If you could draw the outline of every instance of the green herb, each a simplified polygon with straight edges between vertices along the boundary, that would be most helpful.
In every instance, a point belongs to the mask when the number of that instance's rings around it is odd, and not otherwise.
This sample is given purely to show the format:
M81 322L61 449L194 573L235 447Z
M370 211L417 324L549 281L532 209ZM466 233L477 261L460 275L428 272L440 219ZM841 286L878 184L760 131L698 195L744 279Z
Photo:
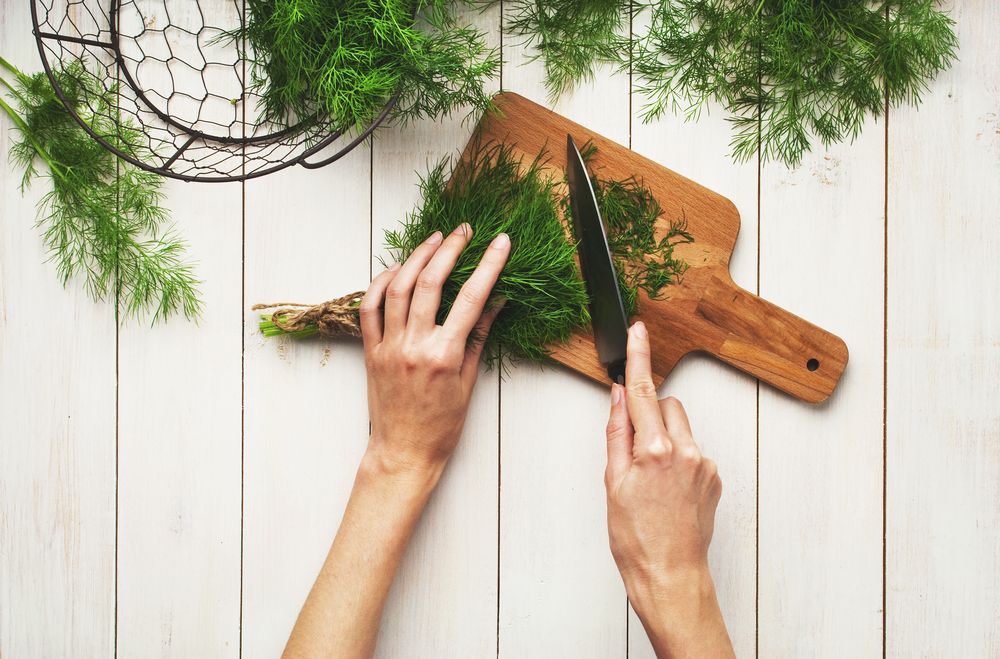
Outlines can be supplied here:
M519 0L505 4L507 31L526 36L546 65L546 84L554 97L567 90L572 82L590 79L597 63L614 62L634 77L636 90L646 99L642 118L650 122L669 110L695 120L709 100L720 104L729 114L733 127L732 154L739 161L759 155L763 161L774 159L795 166L818 139L824 146L857 136L868 118L881 116L887 98L890 106L918 103L930 80L953 63L957 45L952 19L936 8L933 0L640 0L554 0L550 2ZM633 27L646 26L633 35L623 34L631 16L641 15Z
M80 275L94 300L115 300L117 311L131 317L151 313L154 321L179 311L190 319L199 315L198 282L184 258L184 244L166 224L167 212L161 206L161 178L119 160L83 130L56 95L44 73L28 76L0 57L0 65L14 81L0 76L0 84L16 107L0 98L0 108L11 118L18 136L11 147L11 160L23 169L22 190L39 177L48 178L52 187L41 200L37 222L63 284ZM110 101L118 90L106 90L99 79L88 73L80 61L54 74L66 99L94 132L122 151L138 156L133 145L140 143L138 133L118 116Z
M672 222L662 237L656 237L656 222L663 214L663 210L649 189L633 177L623 181L607 180L592 175L591 179L606 228L609 248L616 261L616 269L627 312L631 315L637 310L637 294L641 288L651 299L660 299L666 287L679 280L688 267L686 263L674 257L673 250L676 245L693 242L693 237L687 230L687 225L683 218ZM589 162L597 149L589 142L581 148L581 155ZM566 219L571 221L571 208L568 197L561 199L561 208Z
M458 22L452 0L348 0L332 3L327 0L247 0L247 23L229 36L245 43L252 61L251 89L262 97L262 118L286 125L309 119L329 120L336 129L345 130L371 123L394 93L400 96L392 115L404 119L441 116L467 105L481 111L492 106L483 86L499 71L498 53L486 47L483 33Z
M512 247L508 261L494 289L494 294L506 298L504 310L496 320L487 341L486 352L495 359L500 344L513 356L536 360L545 357L547 343L567 341L572 330L588 321L588 298L575 261L575 247L567 238L554 201L554 182L547 177L540 156L523 169L509 146L491 145L476 152L466 166L457 168L449 186L449 160L442 161L422 180L423 206L407 218L401 231L387 231L386 242L396 261L403 262L432 231L439 230L446 235L466 221L473 227L473 236L443 288L439 320L445 318L461 287L472 273L490 242L498 234L505 231L511 237Z
M575 82L592 80L597 65L602 62L617 62L623 32L627 34L633 2L629 0L514 0L504 3L504 28L507 33L522 38L524 43L533 48L532 59L542 59L545 67L545 83L551 98L555 99L572 88Z
M561 185L547 174L543 154L527 164L519 160L508 146L494 143L475 147L465 163L455 168L448 159L437 164L422 180L423 205L405 220L402 229L386 232L386 241L394 258L402 263L432 231L450 232L466 221L473 227L473 236L444 287L438 321L443 322L462 285L472 273L492 238L504 231L512 238L512 252L492 294L507 300L488 337L484 353L489 364L497 364L502 357L542 361L548 355L548 345L567 341L574 330L589 323L587 293L575 259L576 248L559 213L568 213L568 201L559 193ZM606 181L594 178L629 314L634 313L639 289L656 298L682 275L687 266L672 255L674 245L692 240L681 222L673 224L664 237L656 238L654 225L663 213L651 193L636 180ZM301 322L303 309L313 319L324 316L320 306L277 305L283 307L261 318L260 329L265 336L288 334L301 338L321 333L315 321ZM325 303L336 308L339 323L347 317L354 331L357 320L348 314L351 305ZM296 316L291 332L275 324L274 319L284 323L292 314ZM593 147L584 148L585 157L593 156Z
M640 90L650 97L644 116L652 119L671 107L694 117L709 99L721 104L732 114L734 157L744 161L756 155L759 147L762 160L776 159L795 166L816 137L825 145L857 136L867 118L881 116L887 96L890 106L905 102L917 103L929 80L953 62L956 44L952 20L927 0L902 0L875 2L867 0L670 0L655 4L648 34L639 42L633 59Z

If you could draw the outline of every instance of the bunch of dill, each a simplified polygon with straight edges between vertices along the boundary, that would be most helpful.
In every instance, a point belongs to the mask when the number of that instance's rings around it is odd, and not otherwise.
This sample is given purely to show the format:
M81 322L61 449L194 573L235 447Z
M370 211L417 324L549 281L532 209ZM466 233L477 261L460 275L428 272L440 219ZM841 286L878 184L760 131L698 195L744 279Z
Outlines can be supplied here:
M636 90L646 98L643 117L648 122L670 110L695 120L708 101L718 102L729 114L733 126L732 155L745 161L760 152L761 158L795 166L816 139L824 145L856 137L869 117L879 117L885 104L918 103L930 80L953 62L957 45L952 20L929 0L578 0L513 0L505 5L507 31L526 36L546 65L546 83L554 98L569 88L574 81L590 79L597 63L612 62L634 77Z
M251 90L262 98L261 119L284 125L313 120L329 122L335 130L347 130L369 124L395 94L399 96L392 115L402 119L443 116L465 105L481 111L492 105L484 85L499 72L499 54L486 46L483 33L459 22L455 9L460 3L446 0L246 0L247 17L244 25L229 36L244 44L251 62Z
M550 345L567 341L573 331L589 324L588 297L575 257L577 247L565 227L570 224L568 199L562 193L562 181L553 180L546 170L544 153L526 164L507 145L491 143L476 145L465 160L455 167L450 159L442 160L421 179L422 205L408 216L399 230L386 232L386 242L395 260L402 262L435 230L448 234L464 222L471 224L473 235L444 286L438 320L443 323L462 285L469 278L492 239L502 231L510 235L512 246L509 258L492 293L507 299L487 338L484 354L488 364L497 365L502 358L544 361ZM636 180L612 181L592 178L606 223L628 314L636 312L638 290L643 289L653 299L681 276L687 266L673 255L673 245L693 240L681 222L672 224L664 236L657 239L655 225L663 212L649 190ZM315 322L287 332L273 322L274 315L284 318L288 308L264 316L259 327L265 336L288 334L300 339L320 332ZM589 159L596 150L588 145L582 151Z
M508 146L493 144L476 150L464 165L456 168L449 184L450 160L442 160L421 181L423 204L406 219L401 230L386 232L386 243L396 261L403 262L430 233L439 230L446 234L468 221L474 233L443 288L438 321L444 320L461 287L473 272L492 239L503 231L510 236L512 246L508 261L493 290L493 295L505 297L506 302L488 337L485 353L489 360L496 361L501 344L510 355L537 361L545 357L548 343L567 341L573 330L589 321L588 297L575 260L575 246L568 240L555 203L555 184L545 173L541 156L525 167Z
M12 161L23 169L22 190L39 178L48 178L51 187L41 199L37 224L43 231L44 243L64 285L75 276L82 276L89 294L98 301L109 300L116 302L116 312L128 316L151 314L154 321L179 311L191 319L199 314L198 282L184 256L184 244L165 224L168 214L161 205L161 178L119 160L83 130L56 95L46 74L27 75L0 57L0 66L13 80L0 76L0 84L17 108L0 98L0 108L12 119L17 134L10 151ZM108 103L117 90L108 90L78 61L54 72L62 92L84 122L114 146L133 155L140 136Z
M640 91L649 97L644 116L652 119L668 109L681 109L694 118L708 99L718 102L730 112L734 130L733 157L743 161L757 155L759 135L760 158L796 165L816 137L824 146L858 135L868 117L880 116L887 98L889 104L917 103L929 80L952 63L957 45L952 19L934 7L933 0L668 0L654 4L648 33L638 42L632 60Z

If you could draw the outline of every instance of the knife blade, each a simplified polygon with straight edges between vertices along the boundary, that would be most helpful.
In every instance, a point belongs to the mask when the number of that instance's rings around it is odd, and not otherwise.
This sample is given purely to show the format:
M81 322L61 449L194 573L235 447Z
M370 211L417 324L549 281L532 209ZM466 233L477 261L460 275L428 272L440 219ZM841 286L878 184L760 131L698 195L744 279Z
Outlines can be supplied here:
M569 191L571 212L578 242L577 248L582 272L590 301L590 311L598 356L613 382L624 385L628 323L613 261L595 193L582 156L571 135L567 135L567 162L566 175Z

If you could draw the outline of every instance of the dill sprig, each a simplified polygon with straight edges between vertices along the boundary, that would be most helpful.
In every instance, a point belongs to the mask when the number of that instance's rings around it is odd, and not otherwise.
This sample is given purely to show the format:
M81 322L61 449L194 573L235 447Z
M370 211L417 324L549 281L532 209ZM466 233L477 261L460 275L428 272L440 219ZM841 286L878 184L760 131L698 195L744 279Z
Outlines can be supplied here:
M918 103L930 80L953 63L957 46L952 19L929 0L615 0L513 0L504 4L506 31L523 37L533 48L532 55L545 61L547 90L556 98L576 82L591 79L598 63L613 62L633 75L637 91L645 98L643 118L647 123L670 111L695 120L709 101L722 105L733 127L732 156L740 161L755 157L759 146L761 158L796 165L817 140L825 146L857 136L868 118L881 116L887 96L890 106ZM644 12L641 29L631 36L626 29L631 18Z
M623 37L627 48L627 36L633 0L514 0L504 4L504 27L506 32L522 39L523 43L531 47L530 59L542 59L545 69L545 85L553 101L572 88L576 82L593 80L597 65L603 62L618 62Z
M460 3L449 0L348 0L332 3L327 0L248 0L246 24L227 36L245 44L252 65L250 89L262 98L262 119L288 125L301 120L329 121L334 129L347 130L369 124L394 94L400 95L392 115L403 120L446 115L465 105L480 111L492 107L484 85L499 72L499 54L486 46L484 33L459 22L455 9Z
M649 100L643 115L649 120L670 109L694 118L709 99L719 103L730 113L734 134L731 146L736 160L747 160L757 154L759 138L761 160L776 159L790 165L797 164L816 138L824 145L857 137L868 117L880 117L887 96L890 104L918 103L930 80L953 62L957 43L951 18L934 8L933 0L666 0L654 4L648 34L638 41L632 59L640 90Z
M436 229L446 234L468 221L474 234L444 286L438 320L443 323L462 285L469 278L492 239L503 231L511 237L512 252L492 294L507 299L486 340L484 354L488 364L497 365L503 359L545 360L549 345L567 341L573 331L589 324L588 297L576 260L576 245L566 227L571 224L567 197L562 193L564 181L555 180L549 175L544 153L526 163L507 145L491 143L474 147L462 164L445 158L421 178L422 205L404 220L401 229L386 232L386 243L396 261L403 261ZM657 238L655 224L663 212L650 191L637 180L605 181L598 177L593 179L608 231L628 312L636 312L638 290L643 289L654 299L681 276L687 266L673 255L674 245L693 240L681 222L672 224L664 236ZM273 314L261 316L260 329L264 336L290 335L300 339L320 333L315 323L299 324L290 332L273 323ZM290 307L277 311L280 320L286 320ZM588 144L583 151L588 159L596 150Z
M13 105L0 98L0 108L11 118L17 135L9 151L12 162L23 169L22 191L39 178L47 178L51 186L40 201L37 225L41 228L44 242L64 286L74 276L81 276L90 295L97 301L114 300L118 314L135 317L152 313L153 322L179 311L190 319L199 316L198 281L184 255L185 244L166 223L169 215L162 205L161 178L121 161L86 133L62 104L45 74L26 75L1 57L0 66L8 75L0 81ZM55 72L60 88L81 119L105 140L127 153L136 155L139 133L118 115L111 101L118 90L106 88L80 61Z

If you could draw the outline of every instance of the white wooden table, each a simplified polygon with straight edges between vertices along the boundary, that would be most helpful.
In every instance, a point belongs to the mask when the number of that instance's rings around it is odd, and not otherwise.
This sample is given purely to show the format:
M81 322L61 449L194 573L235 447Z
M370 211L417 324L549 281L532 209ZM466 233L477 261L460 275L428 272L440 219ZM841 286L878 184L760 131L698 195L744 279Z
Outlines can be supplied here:
M1000 657L1000 11L990 0L970 0L952 5L961 44L960 62L934 82L920 109L902 108L872 123L856 142L809 155L795 171L778 164L733 164L728 157L729 128L718 111L694 125L670 118L645 126L627 76L604 74L557 105L556 110L730 197L742 212L743 227L732 265L737 282L845 338L851 361L837 394L823 406L807 407L707 358L687 358L661 389L684 400L703 450L718 461L725 485L711 557L727 622L740 657ZM358 344L263 340L250 304L290 298L312 302L365 287L382 254L381 235L417 203L417 172L463 146L471 127L456 120L383 131L340 163L312 173L298 168L244 184L168 184L168 204L199 265L207 308L201 323L116 324L110 307L91 302L77 284L62 290L32 222L43 183L22 196L10 165L0 166L0 655L6 659L54 657L277 657L337 525L367 433L363 360ZM378 649L383 657L649 657L652 652L628 604L607 547L602 478L607 391L560 369L517 368L502 382L496 373L483 374L465 437L417 532L389 601ZM477 17L503 50L502 86L545 102L540 67L499 34L499 13ZM38 69L25 0L0 0L0 53L28 70ZM0 120L0 151L10 146L10 125Z

